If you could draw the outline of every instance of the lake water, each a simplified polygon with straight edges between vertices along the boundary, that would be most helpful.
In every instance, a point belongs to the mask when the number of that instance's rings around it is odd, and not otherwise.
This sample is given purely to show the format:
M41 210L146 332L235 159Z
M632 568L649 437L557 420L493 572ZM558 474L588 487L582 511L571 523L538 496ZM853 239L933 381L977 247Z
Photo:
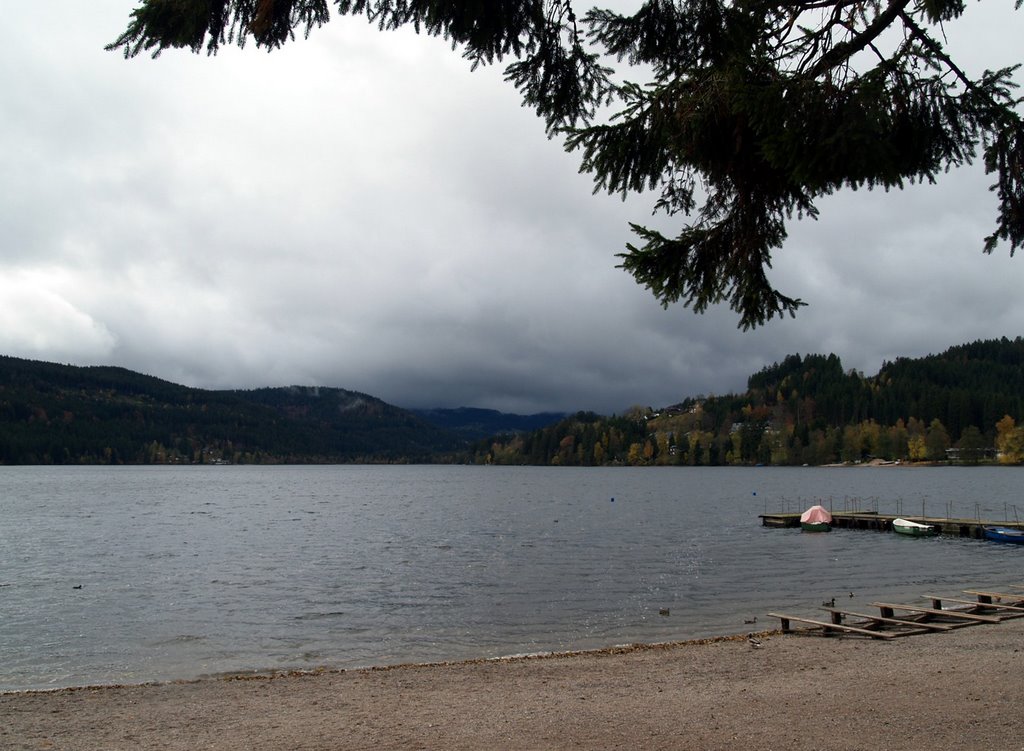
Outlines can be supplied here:
M887 533L837 530L823 536L761 527L758 513L801 509L820 501L836 510L856 507L890 513L1014 518L1023 476L1018 470L999 468L519 468L426 466L232 467L0 467L0 690L175 679L233 672L361 666L447 660L695 638L777 627L764 613L774 609L808 614L832 596L862 608L872 601L1023 581L1024 547L953 538L912 539Z

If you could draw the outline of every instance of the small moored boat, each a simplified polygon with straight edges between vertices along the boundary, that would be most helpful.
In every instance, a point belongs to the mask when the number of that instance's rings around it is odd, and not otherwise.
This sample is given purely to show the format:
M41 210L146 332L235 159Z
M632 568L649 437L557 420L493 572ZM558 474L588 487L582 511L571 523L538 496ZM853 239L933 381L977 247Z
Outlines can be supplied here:
M811 532L827 532L831 530L832 516L829 511L820 505L815 505L806 510L800 517L801 530Z
M996 526L985 526L983 528L986 539L1001 542L1024 544L1024 530L1012 528Z
M917 537L928 536L933 536L937 534L937 530L936 526L924 524L901 518L895 518L892 523L892 528L894 532L905 535Z

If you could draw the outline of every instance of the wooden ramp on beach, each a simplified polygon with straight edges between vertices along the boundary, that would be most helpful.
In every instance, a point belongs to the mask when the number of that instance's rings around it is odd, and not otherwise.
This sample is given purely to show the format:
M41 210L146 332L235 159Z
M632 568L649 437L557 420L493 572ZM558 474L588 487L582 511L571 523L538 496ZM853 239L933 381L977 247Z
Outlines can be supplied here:
M982 624L997 624L1006 619L1024 617L1024 592L999 592L971 589L961 593L976 596L974 600L964 598L928 594L923 596L930 601L930 605L873 602L871 606L879 609L879 615L858 613L826 603L821 609L831 616L828 621L812 617L772 612L766 615L780 619L782 633L833 636L848 635L884 639L930 633L939 633L957 628ZM1007 589L1023 589L1015 584ZM948 603L953 607L944 607L942 603ZM794 624L800 624L800 628L794 628Z

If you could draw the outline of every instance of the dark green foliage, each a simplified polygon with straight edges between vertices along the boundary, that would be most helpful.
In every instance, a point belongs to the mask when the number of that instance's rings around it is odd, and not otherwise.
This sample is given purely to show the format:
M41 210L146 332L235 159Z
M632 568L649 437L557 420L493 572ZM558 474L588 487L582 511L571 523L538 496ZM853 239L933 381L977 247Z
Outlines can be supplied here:
M629 247L622 266L666 305L679 300L699 311L724 300L741 314L740 325L747 329L780 314L792 314L804 303L775 291L767 277L773 251L783 246L787 218L818 215L813 201L844 187L902 187L905 181L932 180L944 169L970 161L981 136L988 140L986 163L999 177L1000 215L997 232L985 244L990 251L997 239L1010 241L1011 253L1024 241L1020 124L1010 92L1013 68L986 75L978 81L966 80L913 15L948 17L963 10L950 4L908 10L910 3L898 0L887 6L834 3L835 13L816 27L794 26L796 16L810 5L756 3L649 3L632 19L603 12L590 14L596 36L620 56L655 67L655 86L624 86L617 92L624 105L615 124L571 129L568 146L583 151L583 169L594 173L599 188L624 193L662 186L658 208L672 214L694 212L697 185L707 193L696 220L673 240L641 226L633 226L643 244ZM873 41L890 26L904 28L904 40L884 54ZM871 67L851 64L852 56L869 47L878 57ZM662 34L676 35L674 43L663 41Z
M907 441L915 432L928 456L939 459L947 446L959 447L962 461L976 463L988 455L997 423L1006 415L1024 422L1024 338L972 342L920 359L898 358L871 377L845 370L836 355L791 355L749 377L746 393L692 398L658 412L637 409L609 418L585 411L556 421L557 415L507 416L487 410L431 410L421 417L364 394L338 389L306 387L269 388L244 391L209 391L188 388L117 367L75 367L0 356L0 464L103 463L293 462L300 463L471 461L483 463L584 465L647 464L700 465L772 463L813 464L878 457L889 459L913 458ZM465 449L465 438L500 423L502 433Z
M1012 254L1024 244L1024 128L1014 95L1016 66L969 78L945 52L942 24L954 22L966 10L962 0L893 0L889 2L725 0L646 0L632 16L595 8L579 19L570 0L334 0L340 15L364 15L383 30L405 26L450 40L474 66L513 57L505 76L544 119L549 132L566 134L566 148L582 152L582 170L594 174L596 189L623 194L659 189L656 211L697 216L674 238L634 224L640 243L628 245L621 265L665 305L679 301L701 313L710 305L728 301L745 329L797 310L804 302L775 290L767 275L774 252L783 246L791 217L817 217L816 200L843 188L902 187L906 182L931 181L948 168L972 161L980 148L998 200L996 228L983 242L986 253L1006 241ZM292 38L295 27L308 31L328 20L327 0L141 0L127 31L112 45L129 56L176 47L215 52L221 44L252 39L271 50ZM600 60L607 55L641 68L654 79L646 86L614 82ZM621 108L610 122L594 123L593 117L610 102Z
M306 34L329 20L328 0L147 0L131 13L132 19L127 30L108 49L123 48L126 57L132 57L144 51L152 51L154 57L167 48L187 48L198 53L205 47L212 55L224 43L236 42L241 46L251 36L258 45L273 49L294 38L294 28L303 26Z
M961 449L961 461L979 463L991 447L996 423L1008 414L1019 422L1024 418L1024 338L977 341L951 348L942 354L884 364L877 375L869 378L855 371L845 371L837 355L792 355L750 376L745 394L690 398L659 413L608 418L582 413L529 435L485 441L477 445L475 460L517 464L595 464L594 445L599 441L606 443L601 464L822 464L841 460L858 461L870 458L909 459L908 429L918 430L925 455L917 458L943 459L944 448L953 445ZM660 445L659 436L676 449L669 457L655 455L631 462L630 445Z
M549 464L587 466L628 463L629 448L634 443L647 441L647 419L634 417L603 417L592 412L579 412L554 424L531 433L511 437L499 436L478 443L474 448L473 460L478 463L517 464ZM599 442L602 446L599 460L594 450Z
M77 367L0 357L0 464L67 463L188 463L213 461L250 462L354 462L442 460L460 447L457 437L405 411L366 395L339 389L296 387L247 391L210 391L192 389L119 368Z
M1019 420L1024 413L1024 338L980 341L951 348L941 355L914 360L903 358L883 365L878 377L884 399L879 400L889 422L912 415L927 422L937 417L950 432L952 440L957 441L965 429L971 425L989 432L998 420L1008 414Z
M894 363L884 363L876 377L866 378L855 372L843 372L839 359L833 355L789 356L781 363L766 368L748 379L749 395L761 394L770 403L775 403L775 394L790 402L802 397L811 397L814 403L812 426L841 425L871 420L885 426L916 418L927 424L938 418L955 442L971 426L991 433L996 422L1007 414L1015 417L1024 414L1024 338L1013 339L980 341L951 348L942 354L919 358L898 358Z

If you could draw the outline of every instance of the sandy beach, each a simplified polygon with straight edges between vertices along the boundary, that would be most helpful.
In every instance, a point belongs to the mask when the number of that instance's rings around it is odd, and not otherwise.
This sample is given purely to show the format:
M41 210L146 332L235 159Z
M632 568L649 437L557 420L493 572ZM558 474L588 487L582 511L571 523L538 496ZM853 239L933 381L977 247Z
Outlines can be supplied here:
M298 749L311 750L388 749L718 749L808 750L1024 748L1023 618L939 634L905 637L886 642L855 637L831 638L763 633L756 648L746 637L546 657L253 678L219 678L190 682L0 694L0 749Z

